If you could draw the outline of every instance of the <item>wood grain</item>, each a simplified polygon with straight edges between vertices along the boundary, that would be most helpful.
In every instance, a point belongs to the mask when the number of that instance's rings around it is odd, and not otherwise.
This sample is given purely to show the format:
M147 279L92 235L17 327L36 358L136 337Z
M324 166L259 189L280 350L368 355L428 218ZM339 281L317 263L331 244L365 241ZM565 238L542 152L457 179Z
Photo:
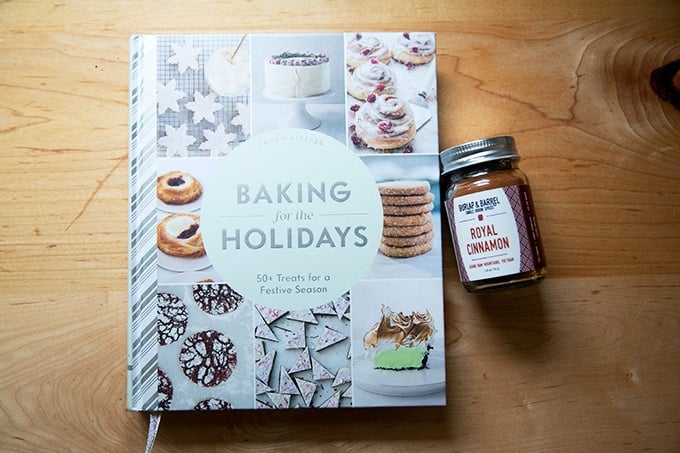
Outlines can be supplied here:
M673 451L680 448L680 304L680 111L655 96L648 81L652 70L680 58L680 6L675 1L514 1L393 2L388 8L376 1L323 2L283 1L215 2L204 0L186 3L0 1L0 193L3 209L0 218L0 451L142 451L146 435L147 416L125 411L127 304L127 40L131 33L247 31L317 31L431 29L437 32L441 148L489 135L513 134L523 157L521 166L531 179L549 265L549 278L537 287L482 297L466 294L459 284L448 233L444 231L448 406L441 409L263 412L164 415L155 451L410 451L414 449L506 451Z

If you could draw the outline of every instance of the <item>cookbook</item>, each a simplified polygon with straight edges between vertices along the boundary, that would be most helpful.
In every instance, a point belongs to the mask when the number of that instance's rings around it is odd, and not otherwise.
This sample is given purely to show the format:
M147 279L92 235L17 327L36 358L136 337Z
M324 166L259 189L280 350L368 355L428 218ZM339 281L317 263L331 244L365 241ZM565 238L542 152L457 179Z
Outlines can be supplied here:
M411 31L292 34L134 35L130 41L128 410L145 411L437 406L446 405L443 286L439 180L435 33Z

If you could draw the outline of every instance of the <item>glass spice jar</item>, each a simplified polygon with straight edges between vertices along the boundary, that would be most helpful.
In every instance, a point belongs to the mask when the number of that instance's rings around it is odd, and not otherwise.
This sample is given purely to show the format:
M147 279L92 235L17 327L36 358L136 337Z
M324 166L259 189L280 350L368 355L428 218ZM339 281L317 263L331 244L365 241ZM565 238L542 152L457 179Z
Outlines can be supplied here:
M445 204L461 281L468 292L479 292L504 289L527 285L540 281L546 274L546 262L531 194L528 178L516 165L520 158L513 137L503 136L473 141L446 149L439 155L443 168L442 176L448 179Z

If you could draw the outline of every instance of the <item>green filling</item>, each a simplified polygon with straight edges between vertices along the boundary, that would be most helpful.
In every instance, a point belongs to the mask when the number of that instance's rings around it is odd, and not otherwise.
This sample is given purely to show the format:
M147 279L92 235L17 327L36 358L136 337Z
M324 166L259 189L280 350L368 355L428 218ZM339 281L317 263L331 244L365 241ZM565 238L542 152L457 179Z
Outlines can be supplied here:
M374 359L374 368L399 370L404 369L421 369L425 367L428 353L425 346L419 346L415 347L401 347L397 349L388 349L377 354Z

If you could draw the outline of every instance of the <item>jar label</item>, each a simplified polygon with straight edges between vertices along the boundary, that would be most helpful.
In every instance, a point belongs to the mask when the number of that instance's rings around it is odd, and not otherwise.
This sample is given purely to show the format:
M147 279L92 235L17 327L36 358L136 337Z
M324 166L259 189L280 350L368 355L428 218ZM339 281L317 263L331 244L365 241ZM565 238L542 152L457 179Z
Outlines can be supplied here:
M446 200L445 203L455 249L460 277L463 282L484 280L536 270L544 266L541 244L537 223L534 213L529 185L517 185L483 191Z

